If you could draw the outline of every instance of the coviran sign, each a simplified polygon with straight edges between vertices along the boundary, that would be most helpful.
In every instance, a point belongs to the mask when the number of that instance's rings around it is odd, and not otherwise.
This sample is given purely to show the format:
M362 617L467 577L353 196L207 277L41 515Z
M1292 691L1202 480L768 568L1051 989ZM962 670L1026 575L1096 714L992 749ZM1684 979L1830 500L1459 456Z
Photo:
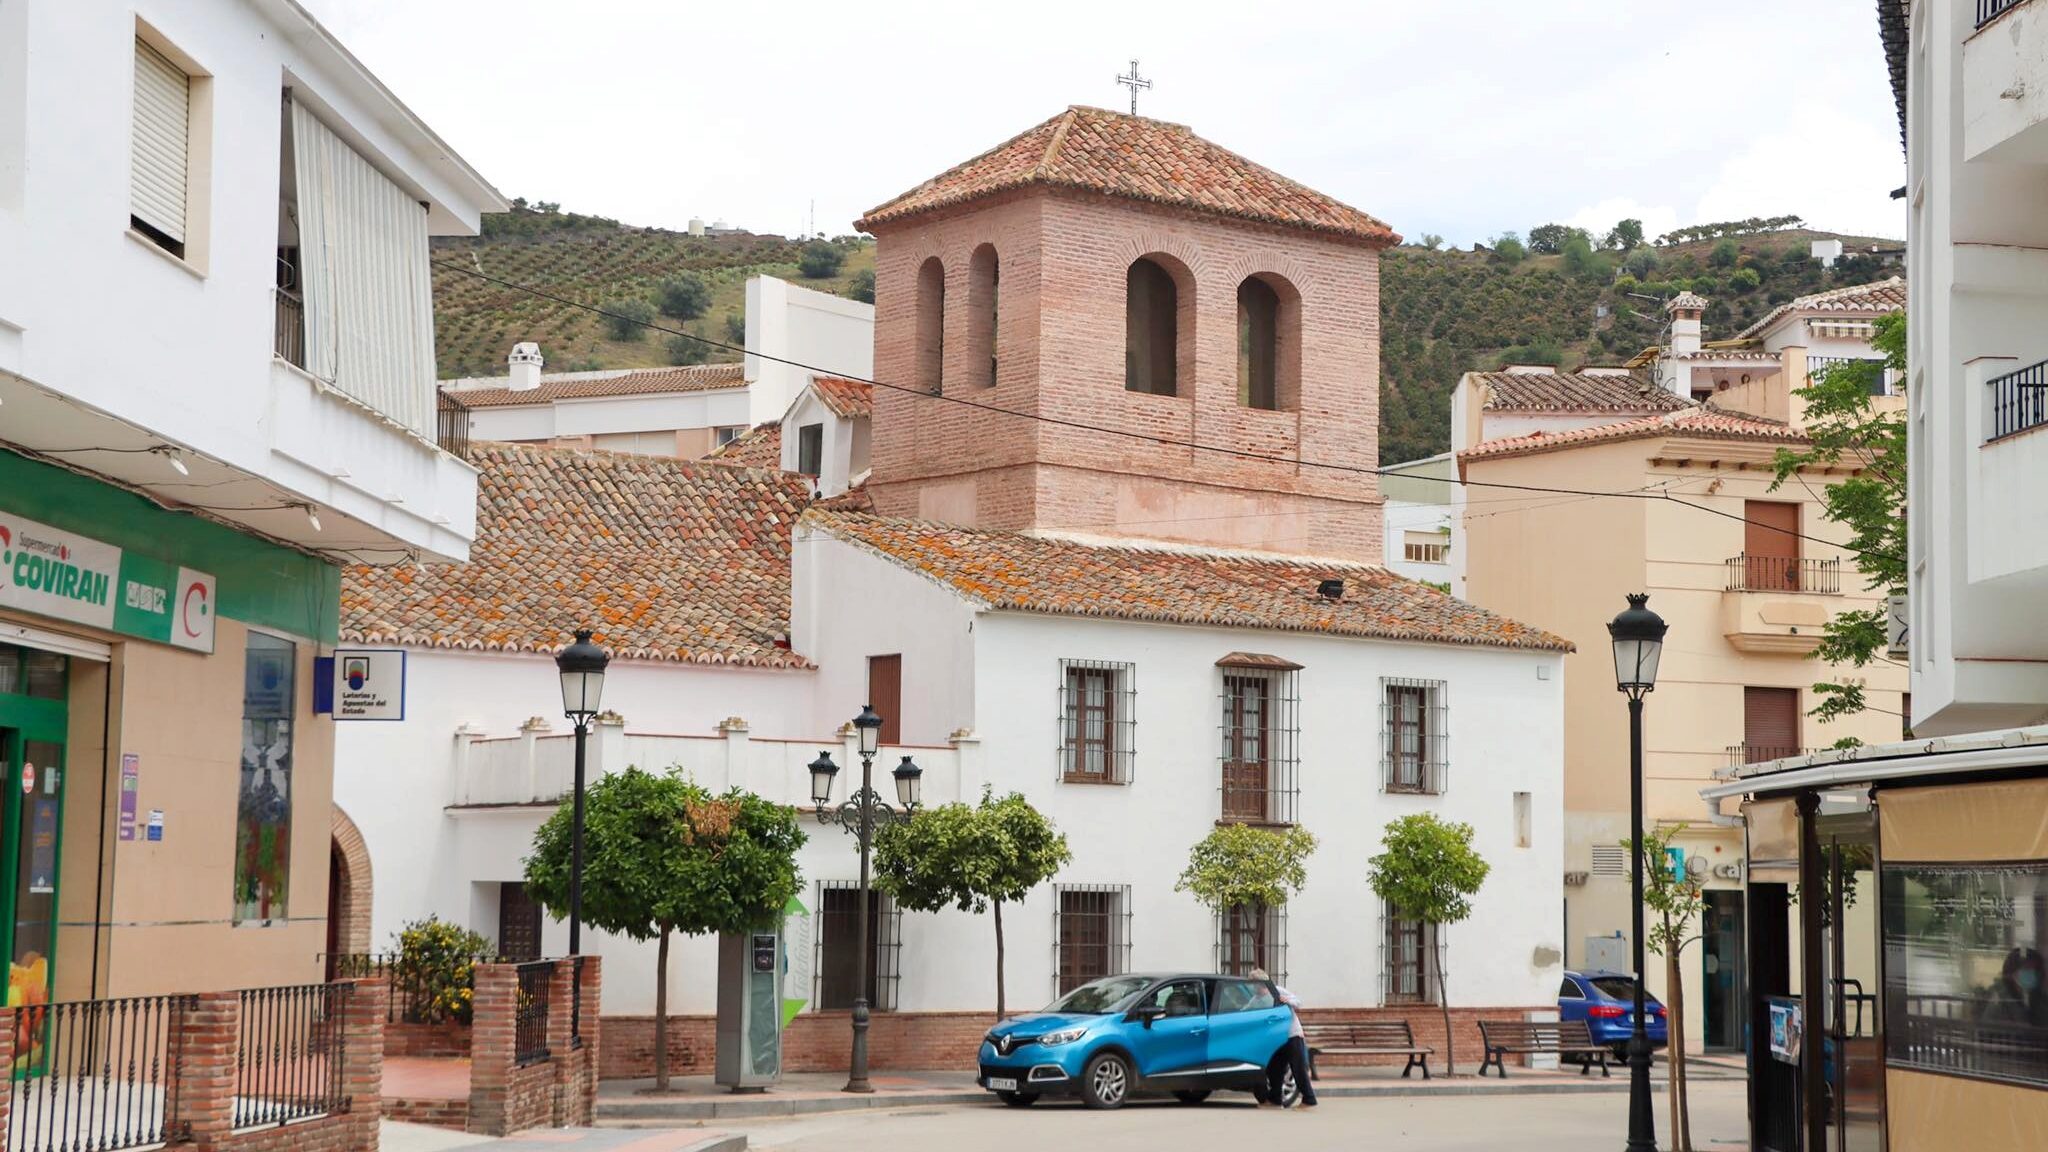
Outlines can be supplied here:
M212 576L0 511L0 607L6 607L158 642L209 653L214 647L215 580Z

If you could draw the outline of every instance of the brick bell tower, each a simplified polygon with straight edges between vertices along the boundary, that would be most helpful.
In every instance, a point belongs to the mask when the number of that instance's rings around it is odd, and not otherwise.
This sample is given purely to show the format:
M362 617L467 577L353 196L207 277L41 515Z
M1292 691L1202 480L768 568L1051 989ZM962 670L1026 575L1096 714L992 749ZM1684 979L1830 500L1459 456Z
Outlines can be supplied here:
M871 210L856 226L877 237L875 377L912 390L876 389L870 490L879 514L985 527L1143 538L1380 561L1382 509L1375 476L1379 368L1378 254L1400 240L1383 222L1267 170L1172 123L1077 106Z

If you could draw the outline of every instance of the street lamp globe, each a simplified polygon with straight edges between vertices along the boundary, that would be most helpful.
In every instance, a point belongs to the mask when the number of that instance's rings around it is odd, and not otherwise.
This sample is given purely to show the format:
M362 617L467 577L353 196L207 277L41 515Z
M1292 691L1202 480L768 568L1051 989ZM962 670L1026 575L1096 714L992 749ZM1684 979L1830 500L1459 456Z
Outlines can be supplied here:
M898 766L892 772L895 782L899 803L907 809L913 809L918 806L921 796L921 777L924 771L915 764L911 756L905 755Z
M830 751L823 751L808 765L812 783L812 798L815 806L821 809L831 801L833 781L840 767L831 759Z
M586 722L600 712L602 690L608 658L603 649L592 642L592 630L579 628L575 633L575 642L558 652L556 658L561 684L565 715L580 723Z
M1648 593L1627 595L1629 607L1613 619L1608 626L1613 647L1617 688L1635 700L1654 689L1663 638L1667 630L1667 623L1647 607Z
M860 755L872 756L878 751L880 740L880 731L884 722L882 717L875 713L871 705L864 705L861 713L852 722L858 731Z

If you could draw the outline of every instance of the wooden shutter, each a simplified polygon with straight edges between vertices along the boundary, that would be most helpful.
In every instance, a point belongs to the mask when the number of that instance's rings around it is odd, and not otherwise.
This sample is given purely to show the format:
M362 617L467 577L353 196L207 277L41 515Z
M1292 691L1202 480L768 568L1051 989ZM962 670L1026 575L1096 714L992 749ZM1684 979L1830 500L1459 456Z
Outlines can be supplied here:
M1799 694L1797 689L1783 688L1745 687L1744 691L1746 760L1752 762L1794 755L1799 747Z
M189 131L190 80L185 72L139 38L135 43L134 98L131 152L131 212L134 218L180 246L186 238Z
M526 890L524 883L506 882L500 884L498 952L506 959L520 961L540 959L542 953L542 909Z
M1800 545L1800 506L1795 503L1766 501L1745 501L1745 588L1767 591L1800 591L1799 569Z
M901 654L870 656L868 671L868 704L884 720L880 732L880 742L884 744L901 744Z

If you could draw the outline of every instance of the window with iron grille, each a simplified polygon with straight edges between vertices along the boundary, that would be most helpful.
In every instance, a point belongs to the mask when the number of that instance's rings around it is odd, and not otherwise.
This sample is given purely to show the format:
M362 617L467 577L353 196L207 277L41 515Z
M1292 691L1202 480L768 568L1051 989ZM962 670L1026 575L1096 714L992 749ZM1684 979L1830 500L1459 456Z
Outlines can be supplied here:
M1384 983L1384 1002L1388 1004L1434 1003L1436 987L1436 948L1437 926L1431 923L1403 918L1390 906L1384 909L1383 917L1385 932L1382 944Z
M1131 908L1129 885L1097 884L1057 884L1054 917L1054 949L1055 995L1062 995L1090 981L1129 971Z
M1066 659L1060 660L1058 772L1065 782L1123 784L1131 780L1135 743L1135 665L1130 663Z
M1444 681L1382 678L1383 787L1384 791L1434 794L1446 791L1448 760L1447 686Z
M1216 939L1215 948L1217 972L1241 976L1249 975L1254 968L1263 968L1275 982L1284 984L1286 979L1287 917L1285 906L1233 905L1215 917Z
M1220 726L1221 816L1227 822L1291 825L1296 820L1299 719L1299 669L1264 668L1241 665L1223 665Z
M814 968L816 1007L821 1010L850 1009L857 993L859 887L856 881L820 881ZM867 1000L874 1011L891 1011L896 1008L901 936L901 912L888 895L871 888L868 893L871 957L868 969Z

